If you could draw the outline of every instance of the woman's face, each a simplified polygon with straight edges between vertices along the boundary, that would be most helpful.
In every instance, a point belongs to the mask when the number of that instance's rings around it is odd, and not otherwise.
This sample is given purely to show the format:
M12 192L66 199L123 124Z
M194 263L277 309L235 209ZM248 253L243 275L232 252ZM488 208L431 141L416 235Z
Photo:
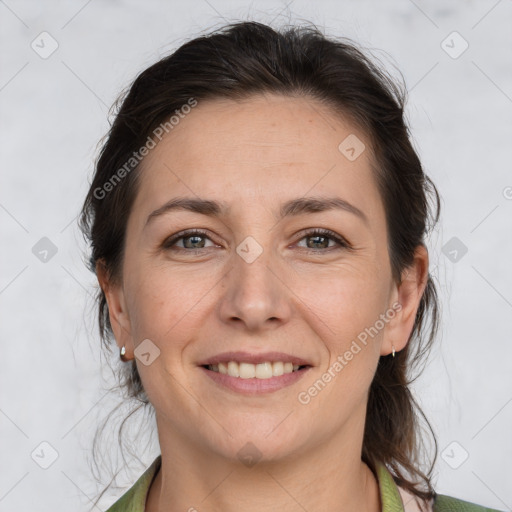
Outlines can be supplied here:
M264 459L278 459L335 439L362 439L368 390L380 356L404 348L413 325L414 315L423 289L427 257L421 250L419 271L411 270L400 287L392 280L384 208L370 166L370 147L366 136L314 99L254 96L243 101L220 100L200 102L144 159L138 193L129 217L121 279L117 285L102 281L108 299L112 325L119 346L125 345L129 358L135 356L143 385L156 411L161 443L165 436L232 460L247 455ZM219 362L218 355L232 373L227 375L203 365ZM290 362L306 367L292 373L278 374L289 371ZM178 197L186 206L172 206ZM328 229L332 234L314 232Z

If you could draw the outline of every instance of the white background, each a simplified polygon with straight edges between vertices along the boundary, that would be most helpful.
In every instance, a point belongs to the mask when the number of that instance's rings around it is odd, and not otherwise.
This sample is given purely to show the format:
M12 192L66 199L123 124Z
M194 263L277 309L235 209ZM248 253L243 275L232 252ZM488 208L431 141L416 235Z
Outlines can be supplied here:
M119 93L143 69L187 40L228 21L250 19L279 24L310 19L329 35L351 37L364 47L376 49L378 57L402 71L410 92L407 110L415 145L427 171L437 185L443 198L443 214L439 228L429 242L433 272L437 276L443 309L442 334L414 391L438 435L440 453L434 479L437 491L502 510L512 510L512 336L512 181L511 158L512 124L512 1L341 1L293 2L204 0L174 1L0 1L0 79L1 159L0 218L2 233L0 292L1 319L0 398L0 511L49 511L88 510L98 488L90 469L90 450L95 427L116 402L105 390L93 302L95 279L83 265L84 246L75 220L87 189L98 142L108 128L107 111ZM451 58L440 45L455 30L470 46L459 58ZM30 46L44 30L59 43L56 51L44 60ZM142 464L132 464L125 483L132 483L159 452L155 444L140 453ZM44 264L31 249L43 237L48 237L59 251ZM469 249L455 264L443 253L442 247L455 236ZM58 459L44 470L30 456L36 448L41 461L56 449ZM103 510L125 491L119 488L95 510ZM459 50L464 41L450 37L448 44ZM464 449L470 457L456 469L451 468L462 458Z

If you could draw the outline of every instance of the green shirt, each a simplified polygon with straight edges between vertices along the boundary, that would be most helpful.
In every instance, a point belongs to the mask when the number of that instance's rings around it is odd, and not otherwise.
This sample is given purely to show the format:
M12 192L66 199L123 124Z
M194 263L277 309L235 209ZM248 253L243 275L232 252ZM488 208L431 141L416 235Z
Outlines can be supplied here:
M128 491L106 511L109 512L144 512L147 494L151 484L161 465L161 455L159 455ZM391 474L383 464L380 464L377 469L377 477L382 505L382 512L405 512L403 502L398 488ZM488 508L444 495L436 495L433 506L433 512L500 512L496 510Z

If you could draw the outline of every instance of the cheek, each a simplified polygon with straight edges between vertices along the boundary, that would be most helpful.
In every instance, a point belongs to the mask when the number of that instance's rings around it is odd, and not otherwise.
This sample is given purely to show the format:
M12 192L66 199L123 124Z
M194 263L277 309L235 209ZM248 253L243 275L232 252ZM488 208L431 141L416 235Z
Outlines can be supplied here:
M348 408L355 407L358 400L362 400L374 376L380 355L380 346L384 329L380 317L386 311L389 292L386 273L379 272L377 267L365 264L364 271L345 268L331 273L330 277L316 282L321 286L310 287L308 307L315 312L315 322L317 334L321 337L328 353L322 372L322 378L329 383L330 392L321 395L326 399L344 402ZM341 414L340 410L332 414Z
M194 338L198 327L201 323L201 310L204 314L205 300L201 301L207 290L190 284L191 280L178 271L170 272L161 267L157 268L145 267L140 265L136 273L134 268L125 286L130 317L131 335L137 355L137 347L145 340L150 340L158 349L152 349L153 345L148 345L152 360L148 366L137 361L137 367L145 389L152 403L159 408L172 410L179 401L182 405L187 401L179 399L181 386L177 382L186 382L188 377L186 373L187 368L183 365L184 353L190 340ZM174 393L167 393L170 388Z
M337 343L341 346L352 336L356 336L362 330L374 324L378 319L380 314L386 311L389 289L385 280L386 276L379 275L369 267L358 270L346 268L331 269L327 275L305 276L298 279L296 284L300 283L300 289L297 294L305 298L304 302L315 314L324 326L323 330L332 343Z
M125 291L127 298L133 337L136 345L141 339L150 338L163 352L171 352L181 348L181 340L186 341L197 327L201 324L200 319L205 313L208 302L208 291L215 287L216 280L213 272L199 274L180 267L171 268L165 264L157 265L143 260L126 267L128 277L125 281Z
M328 282L328 293L315 290L308 305L318 313L316 322L317 330L328 352L324 365L321 370L303 391L312 400L316 401L314 407L328 420L335 424L344 419L362 403L366 403L365 396L372 382L380 356L380 346L383 330L372 330L387 307L387 295L384 283L368 272L365 276L332 278Z

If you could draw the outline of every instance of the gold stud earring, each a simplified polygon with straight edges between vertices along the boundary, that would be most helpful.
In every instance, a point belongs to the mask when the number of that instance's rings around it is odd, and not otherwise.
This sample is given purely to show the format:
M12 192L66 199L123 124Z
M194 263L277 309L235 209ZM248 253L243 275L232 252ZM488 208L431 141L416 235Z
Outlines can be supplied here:
M392 356L394 359L395 355L395 348L393 344L392 349Z

